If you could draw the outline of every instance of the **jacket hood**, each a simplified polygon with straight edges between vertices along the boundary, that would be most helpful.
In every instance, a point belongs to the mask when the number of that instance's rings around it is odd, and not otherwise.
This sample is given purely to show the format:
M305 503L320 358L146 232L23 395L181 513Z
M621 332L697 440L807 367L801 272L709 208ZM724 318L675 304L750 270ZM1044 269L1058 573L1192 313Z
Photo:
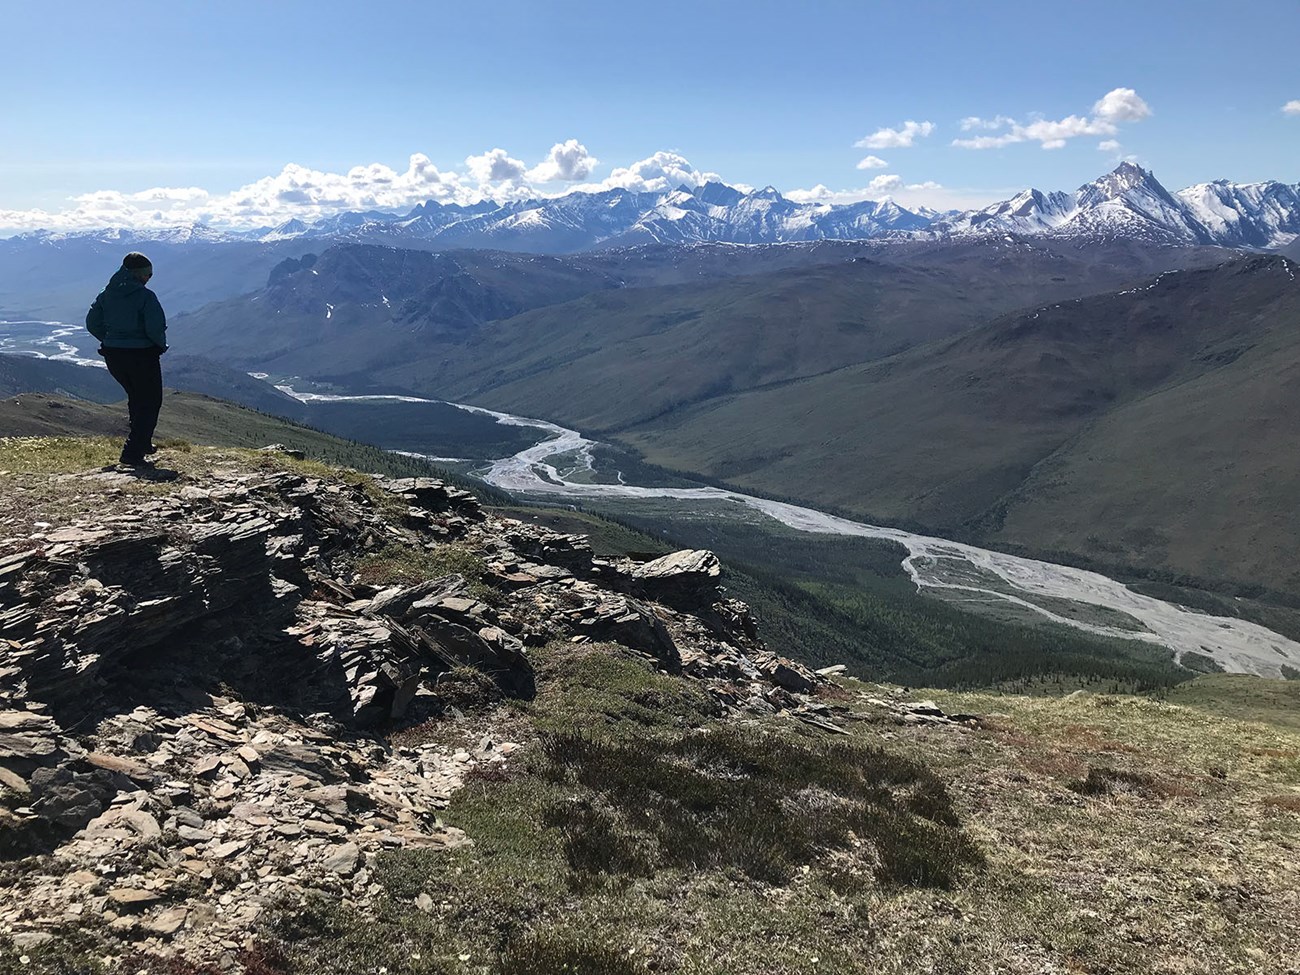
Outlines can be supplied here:
M123 267L115 272L108 283L108 287L125 292L142 289L146 286L135 276L134 270Z

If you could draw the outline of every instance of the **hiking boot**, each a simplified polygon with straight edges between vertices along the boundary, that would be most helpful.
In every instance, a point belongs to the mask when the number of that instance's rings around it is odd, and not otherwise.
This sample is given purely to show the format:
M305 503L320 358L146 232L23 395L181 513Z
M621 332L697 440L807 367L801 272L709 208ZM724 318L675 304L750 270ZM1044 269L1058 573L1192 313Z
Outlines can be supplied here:
M118 465L129 466L135 468L152 468L155 464L141 456L130 455L124 452L119 458Z

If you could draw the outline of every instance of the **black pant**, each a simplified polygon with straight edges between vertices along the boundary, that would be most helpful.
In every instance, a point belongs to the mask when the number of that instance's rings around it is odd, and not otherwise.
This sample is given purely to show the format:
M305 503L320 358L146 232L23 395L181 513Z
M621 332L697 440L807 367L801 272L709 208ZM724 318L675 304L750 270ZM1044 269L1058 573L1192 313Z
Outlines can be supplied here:
M105 359L109 372L127 393L130 430L122 451L123 460L142 460L152 447L152 440L162 403L162 383L159 352L154 349L117 349L105 348L100 350Z

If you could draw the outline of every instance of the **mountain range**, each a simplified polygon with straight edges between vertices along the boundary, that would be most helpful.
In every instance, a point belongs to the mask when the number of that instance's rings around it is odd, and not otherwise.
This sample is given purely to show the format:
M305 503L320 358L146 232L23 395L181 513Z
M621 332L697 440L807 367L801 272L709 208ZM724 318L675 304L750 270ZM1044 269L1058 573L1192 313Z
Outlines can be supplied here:
M172 245L247 242L270 244L303 240L374 243L424 249L485 248L542 253L563 253L653 243L724 242L747 244L885 238L934 239L1016 233L1092 239L1131 239L1234 247L1275 248L1290 244L1300 233L1300 184L1207 182L1171 194L1148 169L1126 161L1111 172L1070 192L1028 189L1010 199L972 211L909 210L888 199L841 204L793 201L771 187L746 192L718 181L656 193L616 189L500 203L488 200L470 205L425 202L404 213L348 212L308 223L295 218L276 226L244 231L221 231L199 224L146 232L32 232L10 240L49 243L86 238L118 245L149 241Z
M1300 184L1210 182L1169 193L1149 170L1128 162L1073 192L1027 190L1006 201L972 211L909 210L889 200L852 203L795 202L770 187L747 192L719 182L661 192L573 192L557 198L465 205L428 201L402 213L367 211L342 213L310 223L294 218L277 226L234 232L198 224L150 230L36 231L0 240L0 318L77 320L125 248L147 251L165 278L169 311L180 312L258 288L276 264L339 244L360 243L438 252L477 249L549 255L607 254L636 249L636 259L619 262L627 268L638 263L648 247L690 247L712 244L812 247L853 242L879 248L910 247L1015 236L1083 245L1120 243L1280 250L1295 257L1300 244Z

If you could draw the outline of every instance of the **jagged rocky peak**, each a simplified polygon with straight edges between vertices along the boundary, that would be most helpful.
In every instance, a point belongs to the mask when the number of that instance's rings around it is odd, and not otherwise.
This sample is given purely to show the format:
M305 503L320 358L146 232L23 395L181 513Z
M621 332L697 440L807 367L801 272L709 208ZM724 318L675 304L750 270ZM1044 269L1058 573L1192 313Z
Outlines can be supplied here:
M708 181L694 190L694 194L700 201L710 205L719 206L733 206L742 200L744 195L741 191L727 184L716 181Z
M1135 163L1124 161L1109 173L1080 187L1078 201L1079 207L1085 207L1126 196L1136 191L1145 191L1173 203L1173 199L1152 173Z
M318 255L310 253L298 258L287 258L273 267L268 276L267 287L271 287L280 281L302 270L309 270L314 267L318 259Z
M287 239L308 233L310 228L301 219L291 218L276 226L261 238L265 240Z
M1030 216L1036 213L1059 212L1065 210L1069 203L1069 195L1059 191L1047 195L1034 187L1024 191L1005 204L1007 212L1014 216Z

